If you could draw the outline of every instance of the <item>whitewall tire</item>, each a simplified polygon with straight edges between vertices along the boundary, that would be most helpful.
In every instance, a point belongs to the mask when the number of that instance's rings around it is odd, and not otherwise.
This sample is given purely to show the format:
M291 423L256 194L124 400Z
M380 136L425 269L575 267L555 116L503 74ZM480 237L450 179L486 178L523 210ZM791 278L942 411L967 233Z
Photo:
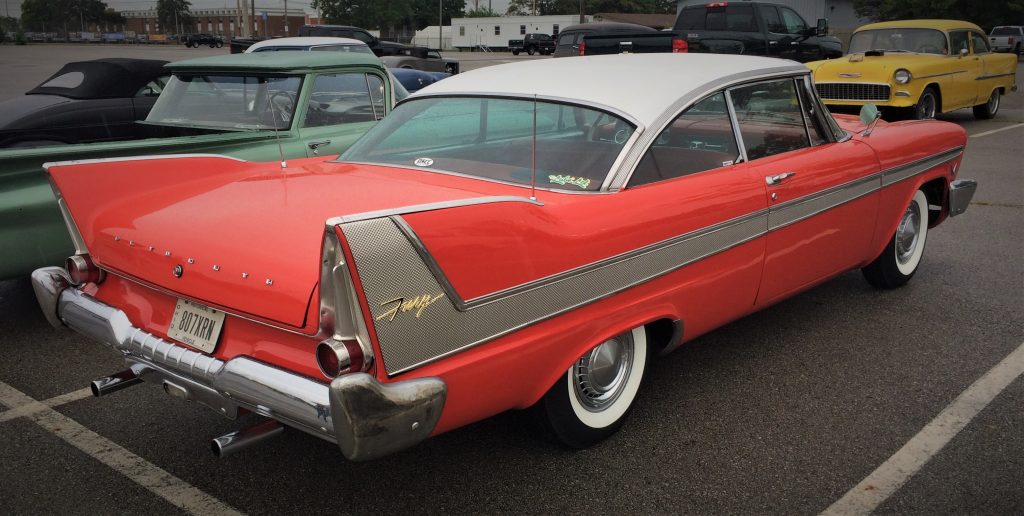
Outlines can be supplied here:
M929 218L927 198L923 191L918 190L903 213L895 231L888 244L879 257L862 270L867 281L876 287L889 289L898 287L907 283L917 271L923 256L927 238Z

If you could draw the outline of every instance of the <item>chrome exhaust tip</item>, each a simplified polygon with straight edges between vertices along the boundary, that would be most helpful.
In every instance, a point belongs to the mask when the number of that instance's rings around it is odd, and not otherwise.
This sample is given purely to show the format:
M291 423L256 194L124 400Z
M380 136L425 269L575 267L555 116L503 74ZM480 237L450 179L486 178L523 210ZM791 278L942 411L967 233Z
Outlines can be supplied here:
M216 457L221 458L230 455L282 433L285 427L277 420L268 419L251 426L225 435L212 440L211 445L212 452Z
M92 393L94 397L100 397L117 391L137 384L142 382L142 379L137 376L130 368L111 376L100 378L91 382L90 387Z

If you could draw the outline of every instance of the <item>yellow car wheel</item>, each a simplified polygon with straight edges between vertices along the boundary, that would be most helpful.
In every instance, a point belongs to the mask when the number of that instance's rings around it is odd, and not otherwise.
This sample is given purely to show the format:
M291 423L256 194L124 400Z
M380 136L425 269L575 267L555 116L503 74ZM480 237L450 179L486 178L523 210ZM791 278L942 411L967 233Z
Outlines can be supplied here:
M974 116L978 119L989 119L994 118L999 109L1001 97L999 89L994 89L986 104L981 104L973 107Z
M938 99L937 95L932 87L928 87L922 94L917 104L913 110L912 117L915 119L930 119L934 118L938 111Z

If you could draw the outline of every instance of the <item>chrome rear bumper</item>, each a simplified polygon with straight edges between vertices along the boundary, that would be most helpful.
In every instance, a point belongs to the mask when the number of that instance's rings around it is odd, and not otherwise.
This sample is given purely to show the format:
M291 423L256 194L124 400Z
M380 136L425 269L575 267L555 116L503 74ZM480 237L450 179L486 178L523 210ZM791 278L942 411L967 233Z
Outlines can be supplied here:
M977 181L965 179L963 180L956 180L949 184L949 210L948 215L951 217L964 213L968 207L972 199L977 187Z
M161 384L168 393L181 398L200 402L231 419L236 418L241 407L338 444L347 459L366 460L382 456L416 444L431 434L440 416L446 397L446 384L438 377L383 384L369 374L359 373L340 376L328 385L248 357L240 356L224 361L161 338L132 325L124 312L72 287L66 272L57 266L33 271L32 281L39 303L48 321L56 327L66 326L82 334L105 343L120 351L132 372L145 381Z

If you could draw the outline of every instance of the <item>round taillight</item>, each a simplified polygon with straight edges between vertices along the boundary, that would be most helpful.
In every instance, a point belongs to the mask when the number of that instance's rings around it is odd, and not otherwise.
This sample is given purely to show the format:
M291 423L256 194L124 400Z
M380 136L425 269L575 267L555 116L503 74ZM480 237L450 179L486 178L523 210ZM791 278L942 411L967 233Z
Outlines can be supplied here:
M104 272L94 264L88 254L70 256L66 261L65 268L74 285L81 285L87 283L98 283L102 281L104 276Z
M342 374L363 370L364 360L362 349L356 341L347 340L341 341L329 339L318 344L316 351L316 360L321 371L327 378L334 378Z

